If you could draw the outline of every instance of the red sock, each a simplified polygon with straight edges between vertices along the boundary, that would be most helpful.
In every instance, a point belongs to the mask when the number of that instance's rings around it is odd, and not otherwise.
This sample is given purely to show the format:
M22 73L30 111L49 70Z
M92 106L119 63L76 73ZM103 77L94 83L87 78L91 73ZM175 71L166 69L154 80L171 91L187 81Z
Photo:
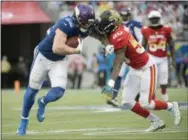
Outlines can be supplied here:
M136 103L132 109L132 111L141 116L145 118L147 118L149 116L150 112L147 110L141 107L139 103L137 101Z
M153 109L158 110L163 110L167 109L168 105L166 102L158 100L153 100L155 104L155 108Z
M161 92L163 95L166 94L166 88L161 88Z

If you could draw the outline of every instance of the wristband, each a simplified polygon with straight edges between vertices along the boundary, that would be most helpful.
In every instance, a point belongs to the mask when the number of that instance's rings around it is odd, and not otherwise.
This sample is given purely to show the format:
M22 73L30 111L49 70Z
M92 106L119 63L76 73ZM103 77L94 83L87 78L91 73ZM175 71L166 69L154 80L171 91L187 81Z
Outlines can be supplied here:
M108 81L108 85L111 87L114 87L115 83L115 81L111 79Z

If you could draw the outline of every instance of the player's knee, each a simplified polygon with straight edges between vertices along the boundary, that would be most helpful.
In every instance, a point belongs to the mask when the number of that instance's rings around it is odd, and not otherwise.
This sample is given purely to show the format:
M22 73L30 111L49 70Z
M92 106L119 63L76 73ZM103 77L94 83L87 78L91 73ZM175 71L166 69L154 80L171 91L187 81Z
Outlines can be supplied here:
M33 89L40 89L41 88L41 84L42 84L40 81L35 78L31 76L29 82L29 87L31 87Z
M52 80L51 83L52 87L58 87L64 89L66 89L67 81L67 77L63 77L60 79Z
M59 99L64 95L65 89L61 87L54 87L51 89L51 93L52 92L56 95L56 99Z

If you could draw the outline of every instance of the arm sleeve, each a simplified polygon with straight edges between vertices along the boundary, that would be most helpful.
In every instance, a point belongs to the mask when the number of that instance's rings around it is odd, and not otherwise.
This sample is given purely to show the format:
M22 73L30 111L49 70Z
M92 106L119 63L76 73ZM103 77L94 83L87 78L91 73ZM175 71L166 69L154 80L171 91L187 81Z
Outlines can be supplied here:
M141 29L143 25L142 24L141 22L135 21L135 26L140 29Z
M138 40L139 44L143 43L142 42L143 36L141 32L141 29L136 27L135 26L134 30L136 37Z

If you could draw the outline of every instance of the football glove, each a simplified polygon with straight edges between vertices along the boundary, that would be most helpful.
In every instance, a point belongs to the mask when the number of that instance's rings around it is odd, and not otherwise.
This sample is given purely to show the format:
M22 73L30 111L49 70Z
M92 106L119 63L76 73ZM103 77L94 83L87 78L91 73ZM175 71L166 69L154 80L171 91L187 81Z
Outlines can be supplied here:
M83 51L83 40L79 38L78 39L78 43L79 43L77 47L77 48L81 54Z
M111 86L107 85L103 87L102 92L101 92L103 96L105 99L106 100L111 100L113 96L113 88Z
M114 51L114 46L112 45L107 45L105 48L105 55L112 54Z

